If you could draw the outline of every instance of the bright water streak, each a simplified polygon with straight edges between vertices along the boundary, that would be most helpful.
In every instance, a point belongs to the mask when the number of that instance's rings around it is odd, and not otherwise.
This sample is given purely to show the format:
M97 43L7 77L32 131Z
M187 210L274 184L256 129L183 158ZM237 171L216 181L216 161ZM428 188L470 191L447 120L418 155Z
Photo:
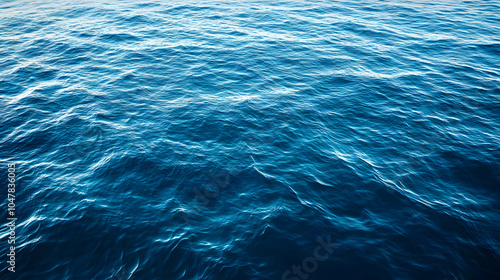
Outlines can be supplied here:
M279 279L296 265L310 264L300 269L311 279L500 279L499 211L500 9L499 1L368 1L117 1L3 1L0 5L0 155L2 191L7 177L7 162L16 162L19 171L16 204L18 208L16 275L6 270L7 227L0 228L2 279L197 279ZM311 262L319 238L338 244L326 261ZM8 208L1 192L0 212ZM299 280L292 272L287 279Z

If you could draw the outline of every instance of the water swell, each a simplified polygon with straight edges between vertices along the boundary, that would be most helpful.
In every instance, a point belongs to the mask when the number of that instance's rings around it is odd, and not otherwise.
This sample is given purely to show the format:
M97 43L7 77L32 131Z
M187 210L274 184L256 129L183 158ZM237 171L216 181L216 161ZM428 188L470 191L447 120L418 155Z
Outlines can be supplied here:
M498 222L499 151L498 96L499 91L498 4L494 1L468 2L389 2L322 1L234 2L200 1L162 3L154 1L109 3L8 1L0 4L0 120L0 163L17 162L19 188L15 202L19 205L16 275L7 271L8 264L2 261L2 279L284 279L304 278L315 279L495 279L500 276ZM324 261L315 251L321 239L335 244ZM1 244L7 244L8 228L1 228ZM0 208L7 209L7 200L0 201ZM7 178L6 167L0 174Z

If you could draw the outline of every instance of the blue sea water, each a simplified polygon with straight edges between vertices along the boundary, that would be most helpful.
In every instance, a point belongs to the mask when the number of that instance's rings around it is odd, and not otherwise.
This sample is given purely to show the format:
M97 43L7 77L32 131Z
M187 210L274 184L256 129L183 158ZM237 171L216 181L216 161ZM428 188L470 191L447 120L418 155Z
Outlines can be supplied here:
M0 228L0 279L95 279L99 280L152 279L284 279L288 280L325 279L500 279L500 1L373 1L9 1L0 2L0 207L2 226L8 222L8 163L16 165L16 272L8 271L9 227Z

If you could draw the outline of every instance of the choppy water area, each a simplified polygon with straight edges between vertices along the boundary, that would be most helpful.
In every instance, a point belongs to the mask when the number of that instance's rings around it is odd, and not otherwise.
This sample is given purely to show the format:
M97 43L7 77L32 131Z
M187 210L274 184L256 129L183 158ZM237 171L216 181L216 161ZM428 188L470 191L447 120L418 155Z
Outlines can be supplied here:
M16 273L7 271L8 227L1 227L1 279L103 279L107 280L144 279L313 279L500 279L499 138L500 86L500 3L496 1L368 1L121 1L1 1L0 6L0 155L2 190L7 188L7 163L16 162L17 184ZM1 191L2 224L7 218L7 191Z

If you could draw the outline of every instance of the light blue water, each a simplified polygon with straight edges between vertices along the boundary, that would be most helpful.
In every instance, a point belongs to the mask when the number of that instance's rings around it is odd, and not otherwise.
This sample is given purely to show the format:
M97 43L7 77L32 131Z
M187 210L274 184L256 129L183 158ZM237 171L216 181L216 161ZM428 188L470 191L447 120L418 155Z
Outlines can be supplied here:
M0 5L0 152L1 175L0 210L4 222L7 218L7 163L16 162L17 188L16 273L7 271L8 227L0 228L1 279L106 279L111 280L138 279L289 279L500 279L500 148L500 2L496 1L370 1L66 1L3 1Z

